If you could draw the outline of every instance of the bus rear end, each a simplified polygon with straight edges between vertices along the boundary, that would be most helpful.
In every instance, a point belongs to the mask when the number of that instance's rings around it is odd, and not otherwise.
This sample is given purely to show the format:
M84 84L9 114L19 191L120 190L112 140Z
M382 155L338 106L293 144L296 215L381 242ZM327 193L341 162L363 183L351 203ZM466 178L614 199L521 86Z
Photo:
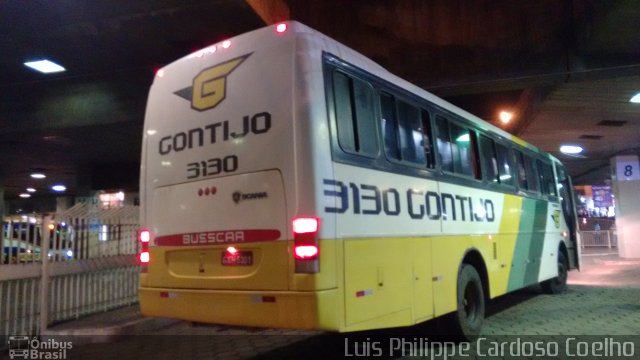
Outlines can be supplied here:
M177 318L191 321L254 326L309 328L336 328L335 273L335 256L319 256L323 251L335 253L334 242L320 243L319 239L324 235L314 199L318 188L312 179L310 142L311 127L306 105L294 101L307 93L304 85L296 85L296 28L300 24L290 23L257 30L214 45L183 58L159 70L150 91L145 121L141 173L141 200L140 263L142 268L139 293L141 310L144 315Z

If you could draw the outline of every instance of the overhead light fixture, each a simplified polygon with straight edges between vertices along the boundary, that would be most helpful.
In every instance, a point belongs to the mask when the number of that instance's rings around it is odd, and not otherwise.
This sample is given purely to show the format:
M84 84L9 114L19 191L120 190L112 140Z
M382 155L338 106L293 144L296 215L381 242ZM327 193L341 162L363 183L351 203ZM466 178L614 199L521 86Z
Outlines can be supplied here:
M57 192L64 192L66 190L66 186L58 184L52 186L52 190L56 191Z
M635 103L640 103L640 92L636 94L630 99L630 102Z
M42 179L46 178L46 175L41 173L32 173L30 176L35 179Z
M35 193L36 191L36 189L34 188L28 187L30 188L26 188L26 191L29 193Z
M583 150L583 148L581 146L577 145L563 145L561 146L560 147L560 151L565 154L570 154L572 155L581 153Z
M508 111L502 111L499 113L499 117L500 121L504 124L508 124L511 121L513 117L513 113Z
M60 65L53 62L49 60L44 59L36 61L26 62L23 64L33 69L43 73L53 73L66 71L66 69Z
M26 193L22 193L18 195L22 198L30 198L31 196L30 194Z

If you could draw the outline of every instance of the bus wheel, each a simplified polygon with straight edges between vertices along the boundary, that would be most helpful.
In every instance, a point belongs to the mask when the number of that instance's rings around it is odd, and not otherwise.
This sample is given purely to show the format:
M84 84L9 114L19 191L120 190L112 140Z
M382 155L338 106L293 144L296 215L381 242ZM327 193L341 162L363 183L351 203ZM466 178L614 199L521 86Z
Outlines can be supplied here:
M557 294L561 293L565 291L567 287L568 267L567 259L562 251L558 251L558 276L556 277L542 282L541 286L544 292L551 294Z
M485 310L485 298L481 279L476 269L471 265L467 264L463 264L458 276L457 289L457 309L454 315L454 320L455 332L464 340L471 340L479 335L484 320Z

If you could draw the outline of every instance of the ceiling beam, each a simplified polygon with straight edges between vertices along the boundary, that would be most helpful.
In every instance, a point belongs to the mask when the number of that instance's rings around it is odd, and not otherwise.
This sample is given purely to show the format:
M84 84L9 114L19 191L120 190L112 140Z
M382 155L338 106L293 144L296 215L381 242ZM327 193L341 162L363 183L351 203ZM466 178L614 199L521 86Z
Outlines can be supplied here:
M247 3L256 13L267 25L273 24L282 21L291 19L290 11L289 7L285 1L281 0L246 0Z

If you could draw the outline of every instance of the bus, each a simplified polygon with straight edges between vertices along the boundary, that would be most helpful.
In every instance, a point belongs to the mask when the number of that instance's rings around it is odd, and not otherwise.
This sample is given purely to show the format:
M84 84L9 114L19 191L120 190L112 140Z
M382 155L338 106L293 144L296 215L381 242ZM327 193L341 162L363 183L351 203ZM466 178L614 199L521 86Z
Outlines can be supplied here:
M144 124L140 183L141 207L139 300L142 314L197 322L279 328L316 329L341 332L409 326L445 315L453 333L470 338L480 333L488 300L539 282L549 294L565 290L568 271L579 264L572 182L561 162L553 156L394 75L356 51L298 22L288 21L249 32L197 51L158 70L150 90Z

